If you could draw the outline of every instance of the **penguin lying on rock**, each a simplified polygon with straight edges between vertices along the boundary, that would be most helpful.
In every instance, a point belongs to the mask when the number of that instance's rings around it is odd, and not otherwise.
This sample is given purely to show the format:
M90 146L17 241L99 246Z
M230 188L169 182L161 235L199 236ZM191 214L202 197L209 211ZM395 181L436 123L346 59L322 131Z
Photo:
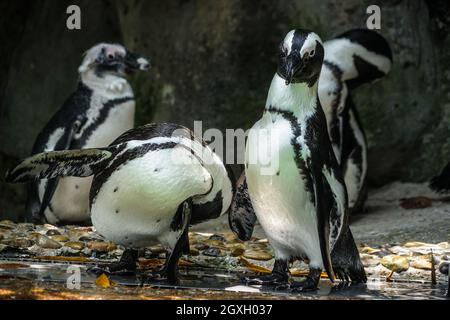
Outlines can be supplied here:
M234 184L232 174L227 169L220 158L201 140L197 139L189 129L175 124L164 123L148 125L127 131L114 141L109 147L47 152L35 155L24 160L7 174L6 179L10 182L25 182L38 179L51 179L70 176L77 177L93 177L89 198L92 222L97 232L108 240L128 248L119 263L113 266L110 271L125 269L136 270L137 249L150 246L159 243L166 247L168 251L165 267L153 276L176 283L177 264L181 254L188 248L188 229L190 224L195 224L218 217L228 211L232 199Z
M255 219L251 218L252 207L274 250L276 259L272 275L244 279L249 284L273 285L280 287L288 287L293 291L316 290L323 268L333 282L336 276L345 281L366 282L366 275L348 224L348 202L344 179L332 147L327 130L327 122L318 97L318 84L324 56L324 48L318 35L310 31L298 29L289 32L280 45L278 69L271 83L263 116L250 130L246 146L245 179L241 178L236 195L234 207L229 218L231 228L244 240L250 238ZM288 264L295 259L309 260L310 271L305 281L288 283L289 273Z
M50 151L101 147L108 145L121 134L134 126L135 101L132 89L126 79L127 75L137 70L147 70L150 66L148 60L129 51L121 45L101 43L88 50L79 69L80 79L76 90L50 120L39 134L34 144L32 154ZM31 222L38 223L45 220L53 224L62 222L71 223L88 221L90 216L89 211L89 194L92 178L88 177L54 177L29 184L28 188L27 211L26 219Z
M383 77L390 71L392 63L392 53L388 43L381 35L374 31L366 29L355 29L346 32L324 43L325 54L319 81L318 91L321 104L326 116L329 135L336 158L342 169L349 199L349 207L352 214L364 211L364 203L367 197L366 177L367 173L367 144L365 134L355 105L352 99L351 92L360 85L374 81Z

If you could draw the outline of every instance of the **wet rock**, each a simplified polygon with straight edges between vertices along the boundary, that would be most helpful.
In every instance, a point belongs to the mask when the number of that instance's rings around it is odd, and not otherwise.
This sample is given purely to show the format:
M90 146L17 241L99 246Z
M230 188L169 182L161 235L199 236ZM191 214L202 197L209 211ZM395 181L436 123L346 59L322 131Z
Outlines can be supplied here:
M208 239L203 242L210 246L219 247L223 247L224 245L224 243L222 241L210 239Z
M202 243L199 243L195 245L195 248L201 251L208 249L210 246L206 244Z
M160 245L157 245L149 247L149 250L154 254L158 254L165 253L166 251L164 247Z
M396 255L405 256L409 256L411 255L411 251L407 249L397 245L390 248L389 249L390 252Z
M85 245L83 242L75 241L69 241L64 244L64 246L77 251L80 251L84 249Z
M404 247L408 248L415 247L425 246L429 245L429 244L422 242L408 242L404 244Z
M93 241L95 242L89 242L88 246L92 251L103 252L109 252L115 250L117 247L118 246L112 243L108 242Z
M213 234L210 238L209 236L209 240L217 240L215 241L225 242L225 238L222 236L214 234L214 236Z
M28 248L34 245L34 241L31 240L31 239L21 237L10 239L4 243L12 247L19 248Z
M198 249L194 248L190 248L190 250L189 254L192 256L198 256L200 253Z
M250 259L264 261L271 260L273 257L273 255L268 252L256 250L246 250L244 253L244 257Z
M44 235L41 235L37 237L37 239L36 243L39 247L47 249L58 249L62 247L62 245L56 241Z
M361 260L364 266L365 267L369 267L378 265L380 263L380 259L378 256L369 254L364 254L364 253L360 255Z
M368 276L375 276L377 277L382 276L386 277L390 275L392 271L387 268L381 264L379 264L378 266L365 268L365 270Z
M56 229L51 229L47 231L46 234L48 236L50 236L61 235L60 231L59 231Z
M245 251L245 249L240 247L235 247L237 248L232 249L230 254L232 254L230 255L234 257L241 256Z
M211 247L203 251L203 255L214 257L221 257L225 256L225 253L220 250L219 248Z
M426 270L431 270L432 267L431 262L429 257L427 258L423 257L419 257L410 261L410 266L417 269Z
M368 254L372 254L376 253L380 251L379 249L375 249L370 247L363 247L360 251L361 253Z
M441 263L440 267L439 265L439 270L442 274L447 275L449 274L449 269L450 263Z
M399 273L408 270L409 266L409 262L407 258L402 256L393 255L389 255L382 258L380 262L385 267L390 270Z
M57 235L51 236L51 240L52 239L59 242L66 242L70 240L67 236L58 234L55 234Z

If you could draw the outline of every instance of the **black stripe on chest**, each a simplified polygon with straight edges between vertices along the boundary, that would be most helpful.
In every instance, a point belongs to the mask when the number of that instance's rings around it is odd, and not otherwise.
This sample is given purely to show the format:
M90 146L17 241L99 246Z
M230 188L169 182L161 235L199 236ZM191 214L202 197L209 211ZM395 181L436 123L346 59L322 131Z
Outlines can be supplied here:
M293 135L290 142L294 150L294 159L300 175L305 183L307 189L309 193L311 202L315 203L315 197L313 181L311 177L309 168L310 166L310 158L307 164L301 156L302 147L296 139L301 136L302 132L301 126L298 122L296 117L293 112L279 109L269 106L267 112L273 113L281 115L284 119L290 123L291 128ZM303 130L307 130L307 128L303 128ZM284 170L281 167L280 170ZM305 135L308 137L308 134Z
M71 148L80 148L84 146L86 142L90 138L92 134L99 126L105 122L111 110L115 107L122 104L130 101L134 101L134 97L124 97L110 100L104 103L99 112L99 114L93 122L89 126L85 128L81 137L74 144Z

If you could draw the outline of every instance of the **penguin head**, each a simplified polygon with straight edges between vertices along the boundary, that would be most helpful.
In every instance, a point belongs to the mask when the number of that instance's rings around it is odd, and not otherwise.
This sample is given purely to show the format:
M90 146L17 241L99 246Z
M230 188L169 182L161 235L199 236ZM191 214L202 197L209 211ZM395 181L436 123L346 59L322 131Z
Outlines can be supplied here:
M150 68L150 62L143 57L135 53L131 52L122 45L116 44L100 43L86 51L82 63L78 69L79 73L84 73L90 70L94 71L100 77L104 74L111 74L122 77L132 73L138 70L146 70Z
M290 31L285 37L281 43L279 49L278 75L286 81L286 85L293 83L307 83L309 87L315 84L319 78L324 56L324 50L322 42L319 36L315 33L311 31L302 29L296 29Z

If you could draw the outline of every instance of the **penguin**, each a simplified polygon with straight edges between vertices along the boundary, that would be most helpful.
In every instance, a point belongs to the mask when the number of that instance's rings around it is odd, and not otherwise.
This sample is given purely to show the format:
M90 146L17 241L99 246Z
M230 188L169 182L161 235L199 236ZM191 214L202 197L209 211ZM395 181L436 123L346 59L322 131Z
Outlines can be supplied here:
M429 187L433 190L439 193L446 193L450 191L450 161L442 170L440 174L432 178L429 183Z
M169 123L151 124L127 131L107 147L45 152L27 158L6 174L7 182L18 183L38 179L52 179L60 177L93 177L89 198L92 223L98 233L108 240L123 246L127 249L119 261L106 272L136 271L137 249L161 243L168 251L164 268L148 276L149 279L165 280L171 283L177 283L177 264L181 254L189 247L188 240L188 226L219 217L228 211L234 192L234 179L232 174L217 155L208 147L204 141L194 136L192 131L182 126Z
M140 55L131 52L121 45L117 44L99 43L87 51L78 70L79 78L77 88L53 116L38 135L32 149L32 155L43 152L73 149L94 148L108 145L121 134L134 127L135 101L132 89L125 76L139 70L147 70L150 66L149 61ZM80 223L89 221L89 193L92 177L56 177L51 179L45 179L29 184L26 209L26 220L30 222L39 223L46 221L53 224L72 223Z
M232 229L241 239L250 238L253 220L246 216L254 212L266 235L275 253L275 263L271 275L243 278L247 284L271 285L281 288L287 288L292 291L316 290L323 268L327 272L329 279L334 282L336 276L344 281L365 282L366 276L348 222L349 215L347 194L343 175L334 153L328 134L326 118L318 96L318 84L324 56L324 48L320 37L312 31L298 29L289 31L280 45L278 68L272 80L262 118L250 129L246 144L245 167L245 178L240 179L232 207L240 209L230 212L229 222ZM290 282L288 264L295 259L308 260L310 269L307 277L304 281ZM239 206L250 200L251 206Z
M367 187L366 183L367 171L367 139L358 112L351 95L353 90L363 84L373 82L388 74L392 66L392 53L388 42L379 34L373 30L363 29L352 29L324 43L325 54L318 86L319 98L326 117L329 136L338 162L343 172L349 199L349 206L351 213L359 213L364 211L364 203L367 197Z

